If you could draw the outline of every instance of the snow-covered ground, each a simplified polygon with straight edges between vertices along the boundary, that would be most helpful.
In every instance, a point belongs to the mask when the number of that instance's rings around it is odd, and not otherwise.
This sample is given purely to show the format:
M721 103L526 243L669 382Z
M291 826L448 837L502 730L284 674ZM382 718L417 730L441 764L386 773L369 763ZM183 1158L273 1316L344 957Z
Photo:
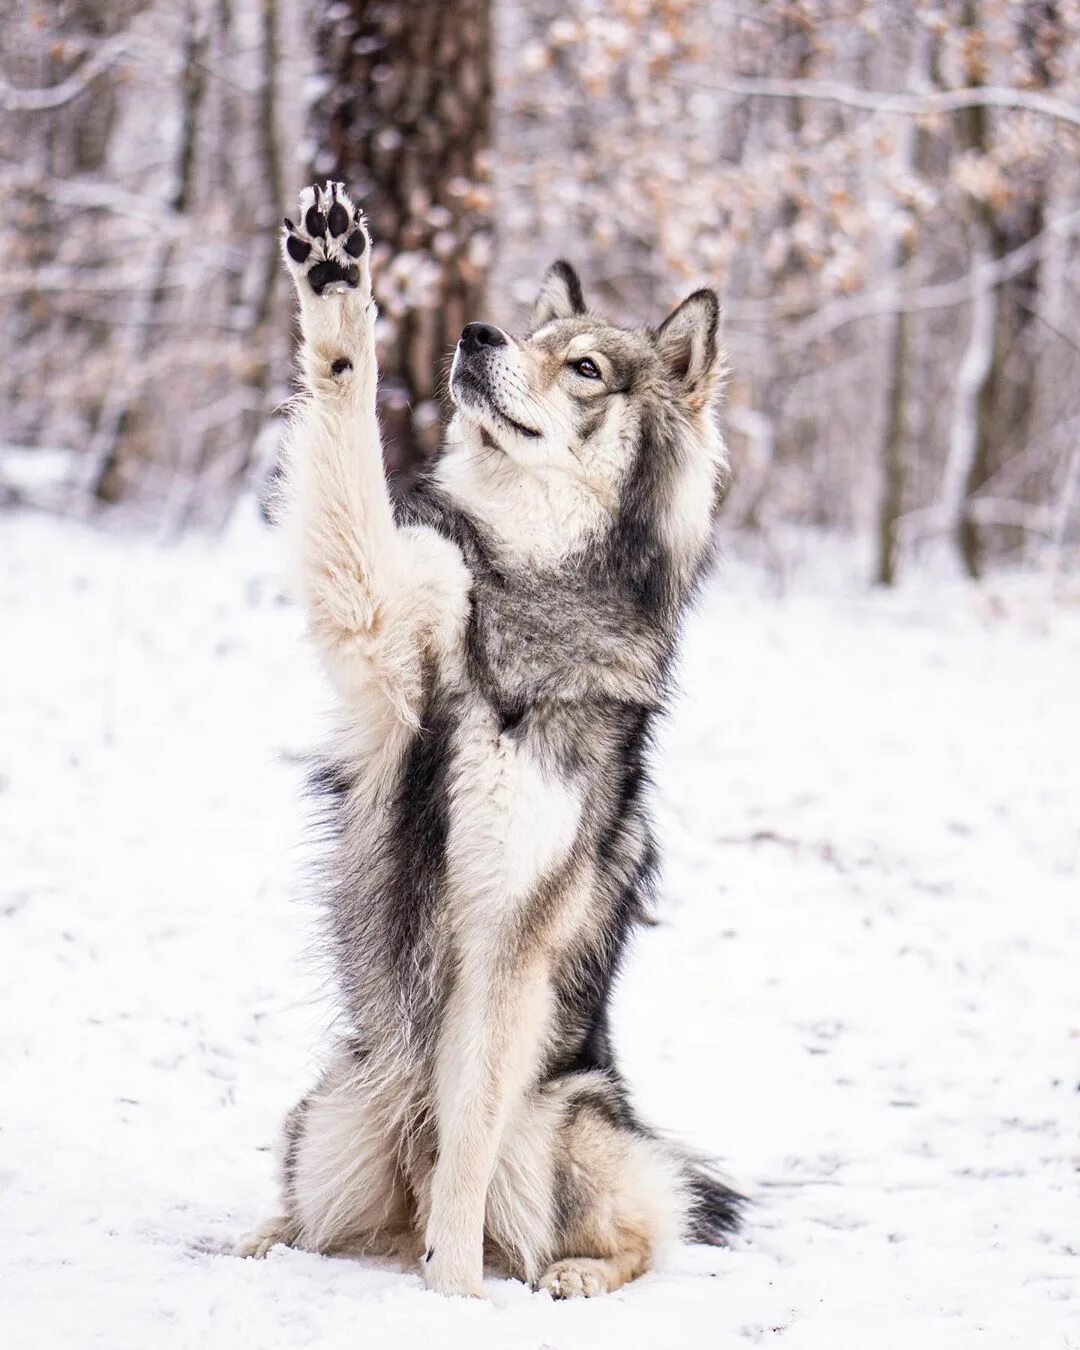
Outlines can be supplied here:
M165 548L28 515L0 520L2 667L0 778L0 1327L15 1350L289 1347L714 1347L746 1343L826 1350L1080 1346L1080 606L1051 602L1038 577L977 589L915 582L889 598L820 580L775 594L750 564L729 562L688 630L683 697L660 749L660 822L668 859L662 924L642 934L619 998L619 1042L646 1114L714 1153L755 1202L745 1235L731 1251L685 1248L666 1266L610 1298L566 1304L492 1278L487 1304L438 1299L412 1271L279 1249L261 1264L224 1255L228 1243L274 1209L270 1147L281 1113L310 1081L327 1015L307 910L293 900L300 850L299 756L318 736L323 689L301 644L298 614L280 600L274 540L245 520L224 541Z

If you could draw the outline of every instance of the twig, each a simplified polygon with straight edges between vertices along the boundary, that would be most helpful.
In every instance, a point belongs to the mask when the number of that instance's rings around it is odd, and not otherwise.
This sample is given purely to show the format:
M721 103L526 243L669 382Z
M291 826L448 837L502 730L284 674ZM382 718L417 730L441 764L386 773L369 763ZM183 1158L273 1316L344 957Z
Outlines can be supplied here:
M6 111L37 112L56 108L70 102L86 89L90 83L110 68L123 55L127 53L131 45L131 38L125 33L113 37L105 42L66 79L55 86L35 89L19 89L0 78L0 104Z
M1063 215L1048 223L1040 233L999 259L983 261L962 277L913 289L900 298L893 284L856 296L827 304L810 318L794 326L785 337L784 349L790 351L818 341L850 323L895 312L921 312L966 304L978 293L989 291L1023 272L1045 250L1054 234L1072 234L1080 230L1080 210ZM727 323L783 321L784 315L767 302L759 306L725 307Z
M936 91L919 94L864 90L832 81L742 78L728 81L708 82L708 87L734 96L816 100L867 111L917 117L981 106L1027 111L1080 127L1080 108L1064 100L1039 92L1006 87L985 86Z

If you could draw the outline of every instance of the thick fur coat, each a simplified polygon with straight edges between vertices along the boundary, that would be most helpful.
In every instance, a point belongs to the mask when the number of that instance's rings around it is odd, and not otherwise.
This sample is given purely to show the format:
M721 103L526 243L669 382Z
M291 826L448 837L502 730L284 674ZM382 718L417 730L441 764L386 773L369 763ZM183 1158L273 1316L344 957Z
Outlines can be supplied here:
M278 1240L320 1251L394 1251L419 1261L429 1286L444 1293L479 1295L485 1263L564 1296L604 1292L645 1271L665 1245L682 1238L717 1242L736 1222L737 1200L698 1159L657 1135L636 1116L613 1056L607 1006L626 942L647 906L657 857L648 814L647 756L653 722L665 705L680 619L709 560L713 513L725 456L714 413L720 365L715 295L698 291L655 330L617 328L587 309L576 274L563 262L548 270L525 337L475 322L463 331L450 377L455 413L432 472L395 508L385 488L376 410L375 316L365 224L339 184L303 193L299 226L286 221L285 256L300 302L304 396L292 428L281 509L311 636L340 698L339 730L314 779L334 842L325 880L327 930L347 1031L321 1081L288 1116L282 1149L283 1212L245 1244L256 1255Z

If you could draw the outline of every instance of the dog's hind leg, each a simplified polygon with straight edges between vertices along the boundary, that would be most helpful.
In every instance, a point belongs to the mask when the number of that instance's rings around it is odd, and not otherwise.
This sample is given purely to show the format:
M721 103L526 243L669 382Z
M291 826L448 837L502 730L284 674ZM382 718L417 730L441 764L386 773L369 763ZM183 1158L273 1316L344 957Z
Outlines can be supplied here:
M352 1251L386 1255L405 1247L413 1254L411 1205L399 1169L398 1150L402 1135L402 1096L385 1089L379 1098L368 1090L361 1067L350 1051L344 1051L313 1090L286 1117L279 1157L284 1215L260 1226L240 1243L238 1254L261 1257L277 1242L325 1253Z
M616 1084L604 1074L584 1073L559 1078L531 1092L506 1134L488 1200L488 1236L510 1270L559 1299L611 1292L650 1269L659 1253L690 1233L694 1196L685 1158L635 1122Z

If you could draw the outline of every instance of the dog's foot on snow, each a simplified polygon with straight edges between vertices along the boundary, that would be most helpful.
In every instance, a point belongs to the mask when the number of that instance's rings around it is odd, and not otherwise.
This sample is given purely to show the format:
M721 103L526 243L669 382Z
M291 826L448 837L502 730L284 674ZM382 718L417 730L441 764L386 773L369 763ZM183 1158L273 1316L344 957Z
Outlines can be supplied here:
M300 195L300 222L296 224L285 218L282 241L286 264L300 293L319 297L344 291L370 291L370 240L362 213L354 206L341 183L330 181L322 188L315 186L305 188Z
M482 1281L482 1268L466 1260L447 1259L440 1248L437 1255L435 1248L429 1247L421 1260L421 1268L427 1287L432 1291L445 1295L485 1299Z
M608 1292L609 1286L607 1263L601 1260L582 1257L565 1259L555 1263L541 1276L537 1287L548 1292L553 1298L560 1299L595 1296Z
M240 1239L233 1249L235 1255L244 1258L263 1259L273 1247L280 1244L289 1244L292 1240L291 1226L285 1217L276 1217L266 1221Z

